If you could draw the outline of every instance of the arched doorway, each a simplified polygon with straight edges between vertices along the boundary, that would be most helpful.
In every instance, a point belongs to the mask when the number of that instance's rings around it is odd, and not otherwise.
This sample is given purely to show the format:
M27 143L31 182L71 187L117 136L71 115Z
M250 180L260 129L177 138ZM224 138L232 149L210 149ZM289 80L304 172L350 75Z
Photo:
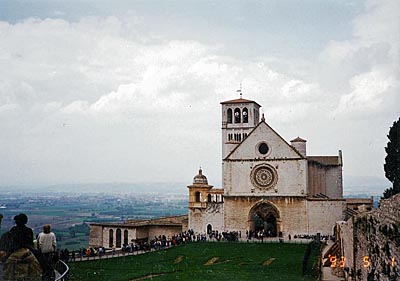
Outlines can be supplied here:
M278 236L281 227L280 224L281 221L279 211L276 206L269 202L260 202L253 206L249 213L249 230L258 233L262 230L266 237L274 237Z
M207 234L209 234L209 236L212 232L212 226L213 225L209 224L207 226Z

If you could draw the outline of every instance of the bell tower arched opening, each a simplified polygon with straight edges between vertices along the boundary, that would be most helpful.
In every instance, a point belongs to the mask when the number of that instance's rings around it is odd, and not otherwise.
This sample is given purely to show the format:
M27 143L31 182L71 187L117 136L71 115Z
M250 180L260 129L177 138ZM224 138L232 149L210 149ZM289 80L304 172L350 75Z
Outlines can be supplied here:
M248 223L248 229L256 233L263 232L265 237L277 237L281 231L281 226L280 213L276 206L271 203L267 202L260 202L253 206L249 212Z

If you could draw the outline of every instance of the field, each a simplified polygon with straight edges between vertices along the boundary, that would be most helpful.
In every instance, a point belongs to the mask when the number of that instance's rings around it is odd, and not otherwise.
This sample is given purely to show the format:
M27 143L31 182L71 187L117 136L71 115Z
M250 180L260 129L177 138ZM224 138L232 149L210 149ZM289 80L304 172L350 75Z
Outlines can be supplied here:
M30 190L26 192L10 189L0 188L0 212L4 217L0 230L0 236L14 225L13 217L20 212L25 213L28 217L28 227L32 228L35 236L41 232L44 224L50 224L57 238L57 249L68 248L70 251L89 246L89 229L88 225L92 222L121 222L130 219L145 219L163 216L187 214L187 193L181 194L169 193L168 189L161 193L156 193L157 186L146 185L142 187L133 185L131 190L141 188L152 193L126 193L122 194L116 193L72 193ZM97 190L102 186L90 186L90 189ZM60 190L68 190L68 187L60 187ZM77 186L84 191L85 187ZM129 190L131 185L125 186ZM112 185L107 189L112 190ZM183 186L185 193L187 188Z
M256 243L219 243L205 242L203 243L194 243L165 250L161 250L137 256L129 256L104 260L78 262L70 264L70 280L76 281L81 280L186 280L194 281L201 280L290 280L316 280L315 269L318 253L318 247L313 250L306 270L307 274L303 277L303 259L308 245L302 244L270 243L266 244Z

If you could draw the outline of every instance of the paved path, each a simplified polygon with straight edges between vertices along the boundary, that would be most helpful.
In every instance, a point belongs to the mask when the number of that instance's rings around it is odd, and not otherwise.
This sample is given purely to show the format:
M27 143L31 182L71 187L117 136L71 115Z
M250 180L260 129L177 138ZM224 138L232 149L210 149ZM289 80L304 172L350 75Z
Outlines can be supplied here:
M324 281L342 281L346 279L344 279L332 274L332 271L330 267L322 267L322 275L321 280ZM329 240L328 242L327 240L327 244L322 251L322 256L326 255L325 254L329 249L332 246L333 242Z

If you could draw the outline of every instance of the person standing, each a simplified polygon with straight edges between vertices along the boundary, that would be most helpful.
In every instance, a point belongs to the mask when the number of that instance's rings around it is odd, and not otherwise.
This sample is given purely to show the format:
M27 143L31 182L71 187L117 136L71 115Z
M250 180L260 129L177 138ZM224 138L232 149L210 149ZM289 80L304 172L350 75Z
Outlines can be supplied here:
M37 240L38 247L42 254L43 254L45 261L45 267L43 276L43 280L52 280L54 277L53 256L56 249L56 238L55 234L51 231L51 225L47 224L43 226L43 232L39 233Z
M15 280L25 280L36 281L41 280L42 270L39 262L31 250L33 250L33 233L32 229L26 226L28 219L26 215L21 213L21 214L15 216L14 218L16 225L11 228L8 232L4 233L0 240L0 249L6 253L6 260L4 266L4 281Z

